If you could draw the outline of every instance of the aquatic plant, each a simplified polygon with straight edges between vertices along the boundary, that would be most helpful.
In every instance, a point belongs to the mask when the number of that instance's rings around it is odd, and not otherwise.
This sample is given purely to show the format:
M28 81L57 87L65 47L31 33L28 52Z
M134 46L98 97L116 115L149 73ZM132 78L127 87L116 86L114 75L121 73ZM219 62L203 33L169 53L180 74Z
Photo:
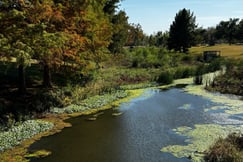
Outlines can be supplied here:
M28 139L32 137L37 134L44 132L52 128L54 125L51 123L39 120L28 120L17 126L15 126L9 129L8 131L0 132L0 152L13 147L21 143L23 140Z
M81 112L92 109L99 108L103 106L107 105L115 101L116 100L124 98L128 96L129 95L128 92L124 91L117 91L115 92L110 94L98 95L94 96L84 100L77 105L71 105L64 108L54 108L50 111L53 113L61 114L62 113L67 113L69 114L77 112Z
M154 87L158 85L155 83L141 83L139 84L134 84L124 85L120 86L120 89L124 90L128 90L141 89L145 88Z

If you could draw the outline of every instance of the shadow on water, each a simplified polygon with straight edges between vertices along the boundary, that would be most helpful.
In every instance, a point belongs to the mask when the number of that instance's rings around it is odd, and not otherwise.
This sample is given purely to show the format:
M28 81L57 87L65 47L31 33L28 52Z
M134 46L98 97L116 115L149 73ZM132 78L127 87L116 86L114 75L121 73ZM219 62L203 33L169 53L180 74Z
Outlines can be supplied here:
M176 89L184 88L189 84L178 84L172 87L170 87L160 88L161 91L167 91L173 88L178 88Z
M189 162L188 158L177 158L170 154L161 152L160 149L168 145L185 145L185 137L179 136L171 130L181 126L193 127L196 124L207 123L211 122L210 116L204 112L204 108L214 105L209 101L199 96L195 96L184 93L180 86L163 91L157 90L148 90L145 95L133 100L129 103L125 103L120 106L119 110L108 110L98 116L96 120L92 121L87 121L87 119L94 116L85 116L74 118L67 120L72 124L72 128L66 128L60 133L47 137L45 137L31 146L29 150L36 150L45 149L52 152L51 156L41 159L34 159L30 161L43 162L127 162L185 162Z

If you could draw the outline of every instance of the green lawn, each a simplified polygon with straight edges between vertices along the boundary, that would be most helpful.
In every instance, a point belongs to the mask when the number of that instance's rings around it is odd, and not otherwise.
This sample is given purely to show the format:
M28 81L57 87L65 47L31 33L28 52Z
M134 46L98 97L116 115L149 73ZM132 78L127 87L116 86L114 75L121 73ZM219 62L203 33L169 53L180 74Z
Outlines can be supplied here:
M201 46L193 47L189 49L190 53L195 54L202 54L204 50L205 51L212 50L216 50L221 51L221 56L233 58L239 59L237 58L243 58L243 45L233 45L223 44L219 44L221 45L209 46Z

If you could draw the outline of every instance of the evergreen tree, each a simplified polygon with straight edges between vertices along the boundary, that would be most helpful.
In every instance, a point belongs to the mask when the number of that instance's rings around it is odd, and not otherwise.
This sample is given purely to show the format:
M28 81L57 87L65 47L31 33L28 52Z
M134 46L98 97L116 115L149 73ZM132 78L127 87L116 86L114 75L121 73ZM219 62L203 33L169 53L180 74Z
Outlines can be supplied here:
M182 9L176 14L175 19L171 26L170 27L168 43L168 46L169 50L175 49L173 50L177 51L182 52L187 52L189 47L191 47L194 41L194 33L196 26L195 22L196 20L195 16L189 11L191 10Z
M115 15L116 10L118 7L118 5L117 4L121 1L119 0L106 0L105 5L103 9L104 13L105 13L111 16L111 17Z

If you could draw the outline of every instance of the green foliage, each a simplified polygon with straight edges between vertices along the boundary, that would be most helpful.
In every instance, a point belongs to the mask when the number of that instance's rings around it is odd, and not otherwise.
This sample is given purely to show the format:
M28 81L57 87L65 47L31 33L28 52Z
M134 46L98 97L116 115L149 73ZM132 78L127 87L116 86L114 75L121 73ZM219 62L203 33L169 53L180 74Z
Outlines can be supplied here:
M128 57L130 57L129 62L130 60L131 67L138 68L158 68L162 66L164 66L163 67L168 65L169 66L172 62L172 58L169 54L167 50L163 48L149 47L144 47L142 48L134 48L127 52Z
M112 41L109 45L109 47L108 47L111 53L115 54L119 54L123 52L123 48L127 41L128 35L128 29L129 25L128 22L128 18L125 12L123 11L119 11L118 13L112 16L112 20L111 21L113 25L113 32L114 32L112 36Z
M207 68L207 72L213 72L221 69L222 67L225 63L224 64L224 59L220 58L216 58L218 59L215 59L208 64Z
M17 64L27 66L31 64L31 55L33 55L33 50L31 49L32 48L22 42L18 41L12 46L14 47L13 52L14 56L18 59L15 60L17 60Z
M101 108L101 107L109 104L119 99L121 99L128 96L128 93L125 91L117 91L115 92L110 94L98 95L91 97L82 101L79 101L78 105L73 105L73 104L68 106L64 108L53 108L51 111L51 112L56 113L67 113L82 112L86 110Z
M174 79L187 78L195 75L195 69L194 67L182 66L183 67L179 67L175 69L174 75Z
M161 73L158 78L157 82L161 84L171 84L173 81L173 73L172 72L168 70L169 71L165 71L161 72Z
M169 34L168 32L162 33L164 32L160 31L155 34L151 35L147 38L148 40L148 45L150 46L163 47L167 47L167 43L169 35Z
M191 10L182 9L184 10L181 10L176 14L175 19L171 26L170 27L168 43L168 49L186 53L188 50L192 45L194 41L194 31L196 27L196 19L194 15L189 11Z
M226 70L223 74L216 77L213 82L208 88L208 89L221 92L222 93L227 93L239 95L243 95L243 91L241 87L242 87L243 83L242 81L243 79L243 66L242 61L238 60L238 61L227 60L225 63L225 61L223 62L226 66Z
M215 36L219 39L227 40L228 43L231 44L234 42L237 37L237 27L239 19L232 19L232 18L228 21L222 21L217 25L216 30Z
M53 124L51 123L38 120L28 120L30 121L26 121L17 126L15 126L4 132L0 132L0 152L13 147L19 144L24 140L32 137L37 134L44 132L52 128L53 126Z
M129 46L133 47L134 46L144 46L144 42L145 44L144 40L146 36L145 35L143 32L142 27L140 24L130 24L128 30L129 30L128 35L128 39L126 45Z

